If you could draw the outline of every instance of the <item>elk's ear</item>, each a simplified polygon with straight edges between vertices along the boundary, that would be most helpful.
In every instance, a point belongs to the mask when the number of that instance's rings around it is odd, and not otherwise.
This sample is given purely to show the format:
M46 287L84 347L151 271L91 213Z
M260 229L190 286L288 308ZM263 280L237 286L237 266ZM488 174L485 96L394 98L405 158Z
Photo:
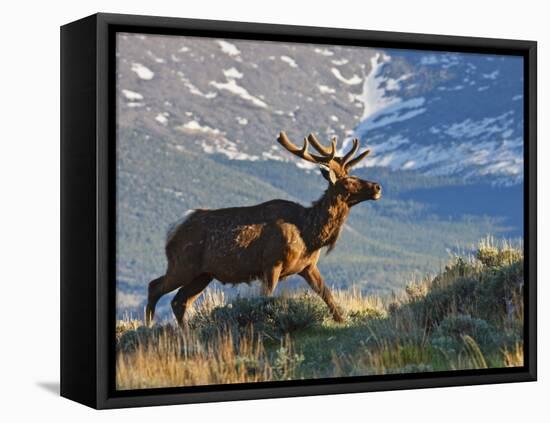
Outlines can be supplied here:
M337 179L335 172L331 169L325 166L321 166L320 169L322 176L333 185L336 183Z

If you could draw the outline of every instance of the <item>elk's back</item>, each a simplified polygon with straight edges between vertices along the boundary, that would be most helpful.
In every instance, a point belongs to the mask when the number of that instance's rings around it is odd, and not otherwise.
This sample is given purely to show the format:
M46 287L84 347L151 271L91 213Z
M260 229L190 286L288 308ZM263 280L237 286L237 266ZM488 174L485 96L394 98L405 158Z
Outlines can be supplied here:
M195 211L170 234L165 248L169 262L174 261L190 266L200 266L200 271L211 275L221 282L234 283L244 282L260 278L268 262L282 259L286 246L290 244L288 237L299 237L300 229L303 225L305 209L297 203L281 200L275 200L250 207L240 207L209 210L200 209ZM282 257L275 257L278 253Z

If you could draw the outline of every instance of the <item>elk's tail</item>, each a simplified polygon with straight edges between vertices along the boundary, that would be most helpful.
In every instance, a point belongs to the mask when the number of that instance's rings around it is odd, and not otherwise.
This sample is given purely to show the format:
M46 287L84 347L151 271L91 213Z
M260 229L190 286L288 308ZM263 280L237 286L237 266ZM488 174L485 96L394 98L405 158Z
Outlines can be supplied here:
M194 215L197 210L195 209L190 209L185 212L183 217L176 221L171 224L170 225L167 232L165 245L168 246L168 245L174 237L178 231L180 227L181 226L191 217Z
M165 250L169 265L172 259L176 259L178 248L183 243L185 243L186 233L192 232L193 225L196 223L197 218L201 215L202 209L189 209L181 219L175 222L170 226L166 236Z

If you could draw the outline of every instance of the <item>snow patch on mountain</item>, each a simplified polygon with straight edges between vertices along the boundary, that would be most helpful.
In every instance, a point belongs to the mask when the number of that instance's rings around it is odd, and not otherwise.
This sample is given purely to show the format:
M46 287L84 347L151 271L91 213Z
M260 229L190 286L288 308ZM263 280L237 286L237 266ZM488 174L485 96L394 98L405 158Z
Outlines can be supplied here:
M450 146L446 145L428 146L410 145L408 141L402 142L394 140L379 145L371 144L371 148L376 151L376 155L367 157L365 166L382 166L396 169L419 170L426 174L437 176L453 174L463 174L466 179L481 175L490 175L504 177L501 183L509 185L522 181L523 159L515 154L508 144L496 142L489 142L480 144L474 141L470 141Z
M357 85L361 83L362 82L362 78L355 74L350 78L345 78L341 73L339 69L335 68L331 68L331 71L334 76L340 81L347 85Z
M224 90L229 92L249 102L258 107L262 108L266 108L269 106L259 98L252 95L243 87L237 84L236 80L233 78L227 78L226 76L227 81L223 82L211 81L209 84L220 90Z
M426 111L426 108L421 107L425 101L424 97L419 97L404 101L398 99L389 106L370 116L366 119L358 126L356 131L363 133L370 130L410 119Z
M315 48L314 51L316 53L325 56L333 56L334 54L335 53L327 48Z
M400 101L399 98L391 95L387 95L384 85L386 78L380 73L386 61L380 60L381 54L377 54L370 59L371 70L368 75L364 78L363 82L362 93L358 95L351 95L350 98L353 101L357 101L362 104L363 110L361 121L362 121L376 114L395 103Z
M298 68L298 66L294 59L288 56L284 55L282 56L280 56L281 61L285 62L286 63L291 67L296 68Z
M401 82L405 81L410 78L413 74L405 74L396 79L392 78L387 78L386 81L386 85L385 89L388 91L395 91L400 89L401 87Z
M505 133L513 123L512 116L514 111L510 111L495 117L488 117L478 120L467 119L461 122L452 124L445 129L444 132L454 138L458 139L479 137L480 135L484 135L501 133Z
M340 59L331 60L331 63L337 66L341 66L346 64L350 61L348 59L344 58Z
M405 101L391 92L398 90L401 82L412 77L409 73L397 79L387 78L382 72L384 65L388 63L390 58L377 53L370 60L371 69L368 75L364 77L362 93L358 95L351 95L352 99L359 102L362 106L363 110L361 122L356 129L356 133L362 135L370 130L406 120L410 119L426 111L426 108L421 107L425 102L424 97L413 98ZM349 139L344 142L343 148L345 149L350 140Z
M196 142L200 141L200 145L204 153L209 154L221 154L232 160L243 160L256 161L260 159L260 157L256 155L246 153L239 150L238 146L239 142L230 140L226 137L226 133L216 128L213 128L207 125L202 125L195 120L191 120L182 125L175 128L180 131L196 135L200 137Z
M271 150L262 152L262 157L264 160L285 161L285 159L284 159L279 155L280 149L278 146L274 145L273 146L272 145L270 149Z
M212 99L216 97L218 93L210 91L206 93L204 93L199 89L187 78L183 72L179 71L178 70L178 75L185 86L190 92L191 94L199 96L208 99Z
M175 128L180 131L189 132L200 132L211 135L220 135L223 133L219 129L213 128L206 125L200 125L196 120L192 120L182 125Z
M128 100L133 101L143 100L143 95L134 91L129 90L125 89L123 89L121 90L123 94Z
M247 119L243 117L237 116L236 119L238 124L243 126L248 124L248 119Z
M449 87L447 86L441 86L437 88L437 90L442 91L458 91L464 89L464 85L460 84Z
M224 69L223 72L226 78L230 78L239 79L243 77L243 74L238 70L234 67L232 67L228 69Z
M139 78L143 80L149 80L153 79L155 73L143 65L139 63L132 63L131 68L132 71L136 73Z
M161 64L166 62L163 58L156 56L152 51L148 50L147 53L147 55L153 59L156 63L160 63Z
M208 154L222 154L231 160L241 160L256 161L260 159L258 156L249 154L239 151L237 147L237 143L231 141L223 137L219 138L207 140L209 141L204 140L201 142L201 146L204 152Z
M236 45L231 43L224 40L217 40L217 43L220 47L223 53L227 54L228 56L235 57L239 56L241 52L240 51L236 46Z
M395 150L409 143L409 139L402 136L398 134L390 137L387 141L378 144L374 143L369 144L369 148L375 149L377 155L381 155L386 152Z
M500 72L498 71L500 70L496 70L490 73L484 73L482 74L482 78L487 79L493 80L497 79L498 76Z
M326 94L333 94L337 91L335 89L325 85L319 85L318 87L321 93Z
M431 54L423 56L420 60L420 64L428 66L432 65L433 66L439 66L444 69L447 69L454 66L458 65L460 61L460 57L455 53L450 53L444 54L439 53L435 54Z
M167 116L168 118L168 113L164 112L165 113L158 113L156 117L155 116L155 120L163 125L166 125L168 121Z

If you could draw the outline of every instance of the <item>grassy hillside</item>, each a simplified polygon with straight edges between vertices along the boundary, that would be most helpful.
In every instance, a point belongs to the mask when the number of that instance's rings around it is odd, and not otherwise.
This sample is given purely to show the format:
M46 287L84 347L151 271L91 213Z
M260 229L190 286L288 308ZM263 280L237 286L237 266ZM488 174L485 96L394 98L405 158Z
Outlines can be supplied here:
M472 256L455 256L438 275L408 284L402 296L364 296L359 289L337 290L336 300L348 318L345 324L338 324L330 319L326 306L313 294L296 292L276 297L242 297L229 299L220 291L208 290L190 316L185 330L175 327L170 320L146 329L139 320L124 319L117 323L117 388L124 389L214 384L364 375L521 366L523 361L523 252L508 245L495 246L484 241Z

